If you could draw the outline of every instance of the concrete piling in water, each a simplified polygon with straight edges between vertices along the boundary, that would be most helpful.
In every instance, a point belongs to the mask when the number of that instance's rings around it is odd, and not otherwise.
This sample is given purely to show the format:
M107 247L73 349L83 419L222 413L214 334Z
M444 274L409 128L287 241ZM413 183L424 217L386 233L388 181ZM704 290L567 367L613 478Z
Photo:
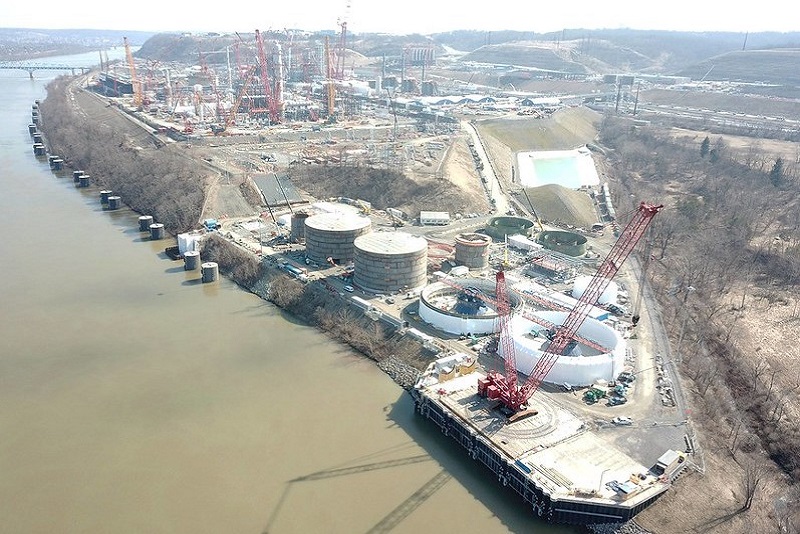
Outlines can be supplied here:
M63 168L63 159L59 158L56 158L53 162L52 169L55 171L61 171Z
M218 278L219 273L218 268L218 264L215 262L205 262L201 264L201 274L203 283L208 283L216 281Z
M108 203L108 198L112 195L113 191L109 190L101 190L100 193L100 201L102 205L107 205Z
M79 180L78 187L80 187L84 188L89 186L90 184L90 176L85 174L81 176Z
M114 210L119 209L119 208L121 204L121 197L117 196L109 196L108 199L108 209L110 210Z
M78 183L80 181L80 177L84 174L84 171L80 170L77 170L73 171L73 181L74 183Z
M150 232L150 227L154 222L153 216L148 215L144 215L139 217L139 228L140 232Z
M164 225L161 223L154 223L149 226L150 234L150 240L158 240L163 239L164 235Z
M200 263L200 255L199 251L190 250L184 253L184 269L188 271L195 270L199 267Z
M29 133L32 137L37 130L37 125L32 123L28 125Z
M45 146L41 143L34 143L33 146L34 155L37 156L44 156L46 155L46 151Z

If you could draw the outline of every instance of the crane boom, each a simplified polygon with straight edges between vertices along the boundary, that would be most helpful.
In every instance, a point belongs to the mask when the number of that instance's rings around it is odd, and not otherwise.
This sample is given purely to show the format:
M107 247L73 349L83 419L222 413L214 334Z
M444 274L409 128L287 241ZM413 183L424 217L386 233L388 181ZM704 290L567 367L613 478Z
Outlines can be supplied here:
M539 387L560 356L571 342L588 315L591 308L606 289L646 230L655 215L662 209L664 205L657 205L641 202L635 215L627 225L574 307L561 326L557 327L554 337L519 392L518 405L512 408L517 409L528 400Z
M236 114L241 103L248 90L248 87L255 73L256 67L250 68L245 77L244 82L235 101L232 106L224 123L219 133L224 132L234 122Z
M126 55L126 59L128 66L131 79L134 101L133 99L134 107L139 108L143 102L142 87L136 73L135 65L131 50L128 42L127 37L123 37L123 41Z
M498 318L500 325L500 344L502 348L504 360L504 365L507 387L509 391L516 391L517 387L517 373L515 351L512 330L510 322L510 304L508 298L504 271L501 270L496 273L496 294L498 305L497 310Z

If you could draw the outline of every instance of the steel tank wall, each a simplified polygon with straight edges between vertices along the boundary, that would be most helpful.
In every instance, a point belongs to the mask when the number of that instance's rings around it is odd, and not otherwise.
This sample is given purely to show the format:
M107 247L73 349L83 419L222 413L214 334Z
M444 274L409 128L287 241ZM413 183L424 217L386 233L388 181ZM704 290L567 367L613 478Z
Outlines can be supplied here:
M355 240L354 269L354 284L368 291L378 293L391 292L422 287L427 283L427 241L420 237L401 232L371 233L359 237Z
M354 259L354 243L357 238L371 232L371 222L369 218L354 215L350 216L339 214L320 214L305 218L305 230L306 254L309 259L318 263L326 263L330 257L338 263L345 263Z
M537 238L537 242L546 248L560 253L575 257L581 256L585 254L587 241L586 237L576 233L558 230L542 231Z
M491 238L486 235L474 233L465 233L456 237L455 244L455 260L457 264L466 266L472 270L479 270L487 268L489 261L489 246L491 242Z
M504 240L507 235L517 235L530 236L533 228L535 224L532 220L520 217L510 216L498 216L490 219L485 229L486 233L495 239L500 240Z

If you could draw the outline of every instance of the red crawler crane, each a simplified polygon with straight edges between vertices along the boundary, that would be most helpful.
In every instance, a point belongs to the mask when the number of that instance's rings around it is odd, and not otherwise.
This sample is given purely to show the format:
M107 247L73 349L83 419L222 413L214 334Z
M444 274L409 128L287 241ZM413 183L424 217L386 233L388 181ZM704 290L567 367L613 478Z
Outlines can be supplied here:
M504 357L505 376L496 371L490 371L485 379L478 380L478 394L501 402L505 408L515 415L526 409L528 401L539 387L560 356L573 343L578 330L588 315L591 308L597 301L629 255L644 233L655 215L662 209L663 205L655 205L641 202L635 215L627 225L576 304L563 323L552 331L549 345L540 358L524 384L518 388L514 345L509 322L510 308L507 297L505 278L503 271L497 272L497 285L496 289L498 305L497 310L501 325L500 342Z

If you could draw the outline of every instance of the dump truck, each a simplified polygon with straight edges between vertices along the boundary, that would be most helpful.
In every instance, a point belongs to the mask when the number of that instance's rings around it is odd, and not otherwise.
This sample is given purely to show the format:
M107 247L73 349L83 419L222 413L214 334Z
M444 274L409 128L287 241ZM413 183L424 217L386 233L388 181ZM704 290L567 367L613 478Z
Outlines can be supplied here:
M583 398L586 403L590 404L594 404L599 400L606 397L607 394L605 390L594 386L593 385L590 389L585 392Z

